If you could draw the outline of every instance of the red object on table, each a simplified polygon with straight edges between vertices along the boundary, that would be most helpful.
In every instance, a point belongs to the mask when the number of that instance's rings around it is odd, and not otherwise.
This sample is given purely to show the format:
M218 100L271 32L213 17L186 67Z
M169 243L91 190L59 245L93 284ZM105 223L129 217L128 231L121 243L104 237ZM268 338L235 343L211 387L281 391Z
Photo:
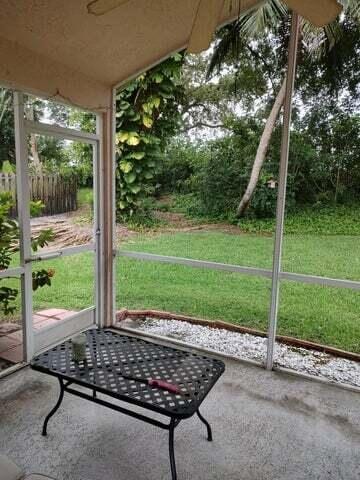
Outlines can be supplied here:
M177 394L181 393L180 389L177 385L167 382L163 380L154 379L150 378L149 380L148 378L148 385L165 390L166 390L172 393Z

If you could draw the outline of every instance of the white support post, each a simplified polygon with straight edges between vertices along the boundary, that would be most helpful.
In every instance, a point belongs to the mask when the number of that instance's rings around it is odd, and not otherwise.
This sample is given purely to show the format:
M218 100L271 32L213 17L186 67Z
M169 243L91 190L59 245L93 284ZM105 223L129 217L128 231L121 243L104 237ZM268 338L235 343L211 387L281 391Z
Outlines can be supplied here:
M116 233L116 145L115 141L116 137L116 101L117 89L114 87L112 90L112 110L111 114L112 122L111 154L112 170L112 200L111 204L112 216L112 225L113 229L112 242L112 324L115 325L116 321L116 290L117 286L116 281L116 244L117 240Z
M24 272L21 276L21 285L23 328L23 360L27 362L31 360L34 352L34 344L32 296L32 282L31 249L30 207L29 173L28 162L27 137L26 132L24 114L24 100L22 92L14 92L14 108L15 130L16 164L17 197L20 234L20 262Z
M103 327L104 309L104 283L103 279L104 265L103 234L103 218L101 214L103 209L102 170L101 140L93 144L93 178L94 206L94 228L95 250L95 306L95 322L98 327ZM96 134L101 138L103 129L102 126L102 116L98 114L96 116Z
M288 62L288 66L284 107L281 150L276 217L276 226L274 246L272 277L271 300L269 315L268 337L266 367L269 371L273 368L274 354L276 335L278 311L279 299L279 284L281 268L282 250L284 222L287 178L290 136L290 131L292 107L292 101L296 71L296 63L299 32L300 18L296 12L293 12L292 16L291 33L289 47Z
M109 108L98 120L97 127L100 138L100 161L99 180L100 184L98 189L100 197L99 223L101 231L100 254L101 258L100 275L99 302L101 307L99 313L98 324L102 326L112 326L114 323L114 298L113 287L114 283L113 264L113 258L114 222L113 189L114 180L113 177L113 144L114 140L113 133L114 114L112 104L112 89L109 89Z

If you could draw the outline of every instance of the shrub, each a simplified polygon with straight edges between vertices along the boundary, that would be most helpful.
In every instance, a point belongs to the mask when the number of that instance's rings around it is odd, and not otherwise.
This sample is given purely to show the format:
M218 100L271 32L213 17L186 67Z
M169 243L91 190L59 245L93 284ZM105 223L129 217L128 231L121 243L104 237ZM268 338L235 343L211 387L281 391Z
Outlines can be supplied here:
M12 257L19 249L19 237L20 233L18 224L16 220L10 218L9 213L13 205L13 201L10 193L6 192L0 192L0 270L6 270L11 265ZM11 314L15 309L14 303L18 294L18 290L9 287L1 286L2 279L0 279L0 312L6 315ZM54 275L54 271L50 269L48 270L42 269L37 271L33 271L32 276L33 289L47 285L51 285L50 278ZM52 230L48 229L40 231L36 237L31 237L31 245L33 252L47 245L54 237ZM39 202L32 202L31 211L36 212L42 207Z
M157 194L179 193L184 194L189 193L193 193L198 190L197 182L199 173L207 161L209 152L207 148L200 145L190 143L181 139L177 139L170 144L162 157L158 172L156 177L157 189Z

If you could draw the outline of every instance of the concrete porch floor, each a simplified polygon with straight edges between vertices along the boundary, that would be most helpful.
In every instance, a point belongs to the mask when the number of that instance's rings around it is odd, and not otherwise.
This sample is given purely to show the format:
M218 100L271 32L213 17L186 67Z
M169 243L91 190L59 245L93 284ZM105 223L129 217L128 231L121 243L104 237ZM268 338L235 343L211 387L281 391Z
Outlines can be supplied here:
M360 394L332 386L302 379L282 373L269 372L243 363L227 360L225 373L203 404L202 412L213 426L214 443L206 442L205 427L196 417L183 421L175 432L175 448L179 480L283 480L309 480L355 480L360 478ZM47 439L41 436L41 427L44 418L58 398L58 380L26 368L0 381L0 452L7 454L28 472L43 472L60 480L170 480L167 432L126 416L67 394L60 409L49 423Z

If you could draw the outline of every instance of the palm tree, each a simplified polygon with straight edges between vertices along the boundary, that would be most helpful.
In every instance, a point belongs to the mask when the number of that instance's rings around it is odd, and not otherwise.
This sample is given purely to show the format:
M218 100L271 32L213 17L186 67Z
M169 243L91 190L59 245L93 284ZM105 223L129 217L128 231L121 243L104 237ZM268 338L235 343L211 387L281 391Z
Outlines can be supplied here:
M208 70L208 79L216 69L219 71L229 56L235 57L240 48L255 43L261 36L268 35L280 21L287 17L289 13L286 6L279 0L269 0L243 14L229 27L225 27L222 37L215 47ZM259 142L250 177L247 187L239 203L236 216L241 217L249 205L257 185L262 167L265 160L271 138L285 98L286 75L285 74L279 87L268 116ZM304 47L311 56L317 59L328 52L337 42L341 38L342 30L342 18L323 28L317 28L304 20L300 24L300 36ZM343 16L351 17L356 21L360 21L360 0L342 0L343 8ZM256 50L252 51L256 56Z
M10 90L4 88L0 88L0 128L2 123L2 122L9 107L12 99L12 95Z

